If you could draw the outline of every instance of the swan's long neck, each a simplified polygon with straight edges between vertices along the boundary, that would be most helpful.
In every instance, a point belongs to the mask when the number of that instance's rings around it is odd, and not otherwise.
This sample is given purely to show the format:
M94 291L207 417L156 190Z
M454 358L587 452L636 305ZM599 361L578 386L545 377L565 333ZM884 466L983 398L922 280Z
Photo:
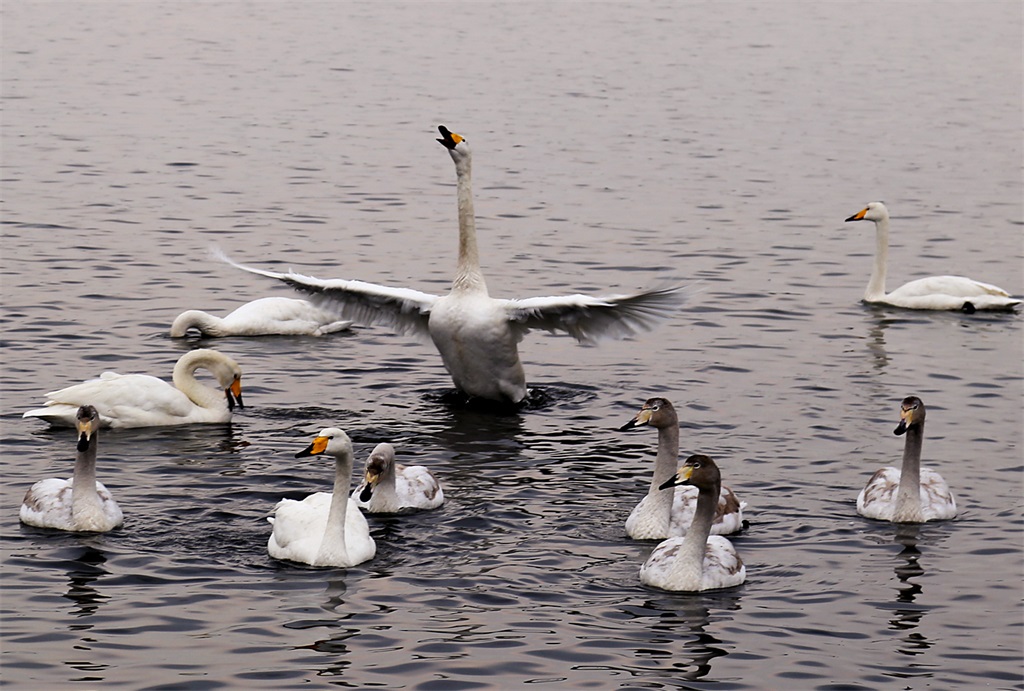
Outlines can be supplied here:
M89 515L101 510L101 500L97 492L96 485L97 436L94 432L88 442L87 449L77 452L72 483L72 514L78 523Z
M690 527L683 539L676 562L679 568L702 574L707 542L710 534L720 491L720 485L716 484L712 487L704 487L700 488L694 517Z
M172 324L170 334L174 338L184 337L190 328L197 328L205 335L217 337L226 335L222 327L223 319L199 310L188 310L179 315Z
M462 292L477 292L488 293L481 270L477 243L471 177L471 161L468 157L456 160L459 237L458 265L453 283L453 291Z
M673 501L674 491L659 490L659 487L674 476L678 461L679 439L679 428L677 423L658 429L658 447L654 471L648 494L648 501L653 501L658 509L670 511Z
M917 423L907 428L900 480L893 520L897 522L923 522L920 490L920 464L923 442L923 423Z
M192 357L188 357L197 351L193 351L177 361L173 371L172 380L175 387L183 393L194 403L201 408L217 410L227 406L223 393L202 384L195 377L196 370L202 368L209 368L214 364L201 354Z
M876 248L874 264L871 276L864 294L864 300L870 302L881 300L885 295L889 231L889 218L885 217L875 222L876 228Z
M347 558L347 551L345 537L345 527L348 504L348 493L351 482L352 468L352 458L350 454L336 458L333 492L328 515L327 523L318 554L318 561L326 561L330 555L339 555L343 558Z

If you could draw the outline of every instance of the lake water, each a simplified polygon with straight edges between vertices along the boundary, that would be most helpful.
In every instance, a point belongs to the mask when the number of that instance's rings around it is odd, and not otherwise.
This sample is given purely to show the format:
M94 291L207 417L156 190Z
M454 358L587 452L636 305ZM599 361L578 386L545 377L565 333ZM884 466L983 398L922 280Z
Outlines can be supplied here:
M893 216L889 287L929 274L962 273L1022 293L1022 11L1020 3L336 3L8 2L3 5L2 516L2 683L13 688L196 689L282 688L499 689L1022 689L1022 612L1022 328L1019 314L916 313L861 305L875 246L871 223L842 223L871 200L885 199ZM678 280L700 289L677 318L633 340L583 347L566 337L532 333L521 346L528 379L550 402L512 417L455 409L438 399L451 385L433 347L375 326L325 338L231 338L205 342L241 363L246 406L230 424L101 434L99 473L126 513L124 528L99 536L23 528L16 515L25 490L36 479L70 474L75 436L19 417L46 392L112 370L169 376L176 358L198 343L167 338L173 316L190 307L224 314L247 300L291 291L210 259L213 243L247 264L444 292L453 271L456 248L454 169L435 137L442 122L472 143L482 262L493 293L506 297L632 290ZM748 506L749 529L732 539L747 566L748 582L736 589L692 596L641 587L636 572L655 544L627 540L622 523L647 488L655 449L654 430L616 431L653 394L671 398L681 413L683 451L709 453ZM350 569L311 569L269 559L265 516L277 500L330 488L330 462L293 456L328 424L348 430L360 461L379 440L395 442L401 461L429 465L444 483L447 503L435 512L369 520L379 548L374 560ZM913 392L930 407L924 461L947 477L962 509L954 521L901 529L857 517L854 498L876 467L898 463L904 440L893 435L901 398Z

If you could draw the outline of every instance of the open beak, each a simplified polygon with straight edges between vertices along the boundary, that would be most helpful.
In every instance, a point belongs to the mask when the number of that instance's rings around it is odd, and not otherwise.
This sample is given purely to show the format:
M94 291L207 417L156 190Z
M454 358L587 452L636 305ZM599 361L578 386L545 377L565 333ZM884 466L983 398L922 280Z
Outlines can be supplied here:
M438 129L442 136L441 138L437 138L437 141L450 150L454 148L465 139L463 137L455 133L450 132L444 125L440 125Z

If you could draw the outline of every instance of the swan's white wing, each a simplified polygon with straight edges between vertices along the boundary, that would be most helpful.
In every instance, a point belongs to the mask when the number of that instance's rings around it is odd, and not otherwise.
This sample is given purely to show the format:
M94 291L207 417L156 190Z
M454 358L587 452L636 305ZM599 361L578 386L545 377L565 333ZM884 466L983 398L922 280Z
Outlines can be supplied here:
M216 256L227 263L242 270L281 281L298 291L309 296L309 300L315 305L361 324L380 324L392 327L400 333L414 334L424 337L428 336L428 325L429 313L438 296L410 289L388 287L356 280L336 279L320 279L289 271L285 273L263 270L236 263L220 252L215 252Z
M926 521L937 520L947 520L956 516L957 510L955 499L948 485L939 473L929 468L920 468L920 491L922 507L922 512Z
M514 328L525 332L534 329L567 333L581 342L590 343L602 337L623 338L653 328L657 323L670 317L688 298L680 285L628 295L590 296L580 294L557 297L542 297L506 300L502 301L506 312Z
M237 308L223 320L227 331L234 335L320 335L345 329L352 323L348 321L337 321L336 316L317 307L306 300L281 297L268 297L255 300Z
M860 515L879 520L891 520L894 512L901 474L901 470L893 467L885 467L876 471L857 498L857 510Z
M103 426L126 427L153 424L149 418L156 416L161 419L187 417L196 407L185 394L164 380L145 374L121 374L105 371L100 377L47 394L46 407L25 412L24 417L39 417L53 421L65 421L67 411L83 405L91 405L97 408Z

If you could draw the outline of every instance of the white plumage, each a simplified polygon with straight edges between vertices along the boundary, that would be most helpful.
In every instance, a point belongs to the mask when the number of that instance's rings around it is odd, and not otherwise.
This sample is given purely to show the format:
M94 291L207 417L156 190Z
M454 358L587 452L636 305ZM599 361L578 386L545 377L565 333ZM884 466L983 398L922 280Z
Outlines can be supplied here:
M906 434L902 469L887 467L877 470L857 498L857 512L866 517L900 523L918 523L936 520L947 520L956 516L957 510L955 499L948 485L938 472L920 466L926 410L922 401L914 395L904 399L901 405L901 420L894 434Z
M635 417L619 429L624 430L648 425L658 429L658 448L654 470L648 492L630 513L625 524L626 533L633 539L651 540L685 535L693 520L698 498L698 489L691 485L677 485L672 493L659 489L662 483L674 476L679 456L679 429L678 416L672 403L665 398L655 397L646 401ZM716 507L711 532L715 534L731 534L743 529L743 510L748 504L739 500L731 489L722 484Z
M240 306L225 317L221 318L200 310L187 310L176 317L171 327L170 336L174 338L184 337L190 329L198 331L205 337L282 335L324 335L348 329L353 322L346 320L339 320L333 315L313 305L306 300L282 297L268 297L255 300Z
M658 545L641 568L639 576L643 584L671 591L696 592L737 586L745 581L746 570L741 559L730 541L719 535L709 535L720 484L720 471L710 457L698 454L689 457L676 475L660 485L664 490L683 483L695 485L699 491L697 506L692 524L685 536L668 538Z
M376 550L375 542L369 533L368 523L359 508L349 500L348 492L351 484L354 454L351 441L346 433L337 428L324 428L307 448L297 453L296 458L326 454L335 458L335 475L332 493L319 492L308 496L300 501L284 499L277 504L268 520L274 527L268 542L268 553L273 558L298 562L316 566L350 567L373 558Z
M567 333L582 342L591 342L601 337L625 337L650 328L673 313L684 300L683 290L676 286L628 295L539 297L518 300L490 298L479 264L471 183L471 154L465 139L441 126L439 142L447 147L456 167L459 229L458 264L450 293L444 296L350 280L323 280L291 272L283 273L260 270L226 261L247 271L279 280L310 296L314 303L359 323L388 325L400 332L428 337L433 341L456 387L470 396L513 404L523 401L528 391L517 347L520 340L533 329Z
M376 446L367 459L363 482L353 492L351 496L356 505L370 513L395 513L408 510L437 508L444 503L444 493L438 481L425 466L395 464L395 450L390 443L381 443Z
M123 524L123 512L104 485L96 479L96 464L99 422L98 412L91 406L83 406L77 411L76 422L78 436L77 453L73 476L69 479L50 478L36 482L27 492L19 513L20 520L27 525L69 531L92 532L106 532Z
M977 310L1009 310L1022 302L1010 296L1008 292L996 286L960 276L950 275L922 278L907 283L889 293L885 291L889 233L889 214L883 202L871 202L862 210L846 219L847 222L865 220L874 221L876 228L876 251L873 271L863 298L866 303L883 304L910 309L929 310L963 310L969 312Z
M23 417L38 417L56 426L74 426L79 405L93 405L98 412L102 427L121 428L228 422L236 403L241 407L241 369L233 359L214 350L198 349L184 354L175 365L172 377L173 385L151 375L104 372L98 378L46 394L48 400L45 407L24 412ZM194 377L197 369L206 369L214 375L220 387L219 391L202 384Z

